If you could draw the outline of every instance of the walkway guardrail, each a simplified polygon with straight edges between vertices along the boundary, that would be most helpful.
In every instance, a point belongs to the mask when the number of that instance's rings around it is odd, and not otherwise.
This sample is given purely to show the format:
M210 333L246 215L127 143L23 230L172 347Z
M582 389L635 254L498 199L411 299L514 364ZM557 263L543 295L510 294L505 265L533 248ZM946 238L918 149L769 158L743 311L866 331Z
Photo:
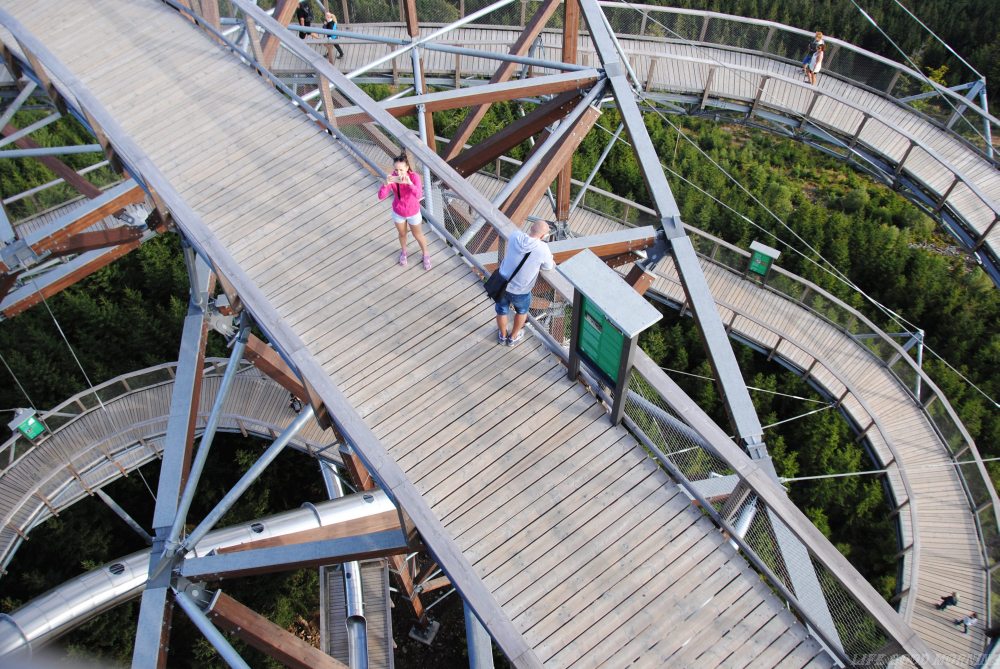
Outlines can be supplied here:
M825 39L829 46L824 61L824 72L849 81L922 115L962 139L992 161L992 135L1000 126L1000 121L988 112L985 83L972 69L962 74L969 80L954 90L934 82L910 67L828 35ZM814 35L812 31L765 20L747 18L706 11L605 0L600 2L614 31L619 35L658 39L668 42L692 43L761 54L798 64ZM403 22L402 0L374 3L363 0L339 0L342 24ZM420 7L422 21L430 24L451 22L489 5L488 0L441 0ZM473 23L481 25L523 27L541 4L541 0L520 0ZM562 26L563 17L560 7L550 25ZM336 0L331 0L331 7L337 7Z
M34 442L15 432L8 440L0 445L0 480L6 471L34 449L43 447L55 432L86 415L119 398L137 391L173 382L177 363L171 362L118 376L74 395L51 409L40 412L38 418L46 427L46 432ZM221 376L224 372L228 359L206 359L204 370L204 376ZM254 368L247 363L242 363L241 372Z
M838 628L856 637L839 650L836 641L817 631L843 663L856 662L856 653L873 653L890 646L919 666L941 666L941 662L861 576L789 500L782 489L741 451L648 357L639 352L637 366L639 375L650 384L658 398L702 438L714 455L731 468L768 513L778 519L772 527L777 531L788 530L805 546L831 601L841 602L836 615ZM31 55L71 92L66 101L91 114L124 161L160 193L156 206L176 213L178 221L199 234L199 220L139 148L80 83L41 43L1 9L0 16ZM501 251L507 236L513 232L509 221L443 163L441 159L407 135L407 131L308 50L246 0L234 0L234 4L265 22L265 32L291 50L311 60L323 85L327 76L340 83L372 121L369 129L400 139L421 161L434 165L436 174L456 191L452 204L466 205L495 229ZM808 614L768 564L767 558L742 539L708 503L704 507L778 592L786 598L807 624L811 623ZM293 93L290 98L339 140L347 144L361 162L377 174L380 170L331 120L316 112ZM349 420L338 424L348 440L361 439L360 447L377 456L377 443L346 405L337 408L349 413ZM202 16L191 16L212 37L231 49L269 81L279 85L258 61L225 39ZM230 280L256 302L256 289L223 254L217 270L228 275ZM570 303L573 289L556 273L546 277L553 302ZM478 582L468 581L464 592L473 607L489 605ZM565 360L558 330L552 327L555 317L540 332L555 331L556 339L540 334L553 350ZM274 329L280 342L287 338L285 324L267 319L257 319L266 330ZM518 646L520 637L502 623L497 632L505 645ZM215 240L196 235L192 241L202 253L217 249ZM657 453L656 443L629 416L630 425L649 448ZM396 482L393 492L405 500L410 494L405 482ZM681 475L678 480L696 500L699 491ZM460 246L454 249L475 267L477 263L469 250ZM884 654L880 660L865 662L870 666L885 666L893 657ZM292 360L309 368L310 361L296 354ZM446 551L438 560L444 567L452 558ZM190 11L171 0L164 1L186 14ZM660 452L658 458L670 470L671 461ZM595 381L588 380L592 388L602 393ZM412 511L423 513L418 504ZM454 235L446 233L454 245Z

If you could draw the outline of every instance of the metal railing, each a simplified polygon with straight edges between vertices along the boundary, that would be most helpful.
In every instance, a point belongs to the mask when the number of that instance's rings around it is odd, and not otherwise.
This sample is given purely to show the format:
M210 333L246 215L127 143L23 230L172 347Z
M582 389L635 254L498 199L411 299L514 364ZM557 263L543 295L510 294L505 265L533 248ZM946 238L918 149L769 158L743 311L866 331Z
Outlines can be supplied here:
M843 662L851 662L846 654L882 648L886 639L901 648L901 653L920 665L939 665L924 645L843 557L787 498L782 490L706 417L646 356L638 354L637 372L655 391L655 396L704 439L721 461L726 464L807 548L830 600L844 603L838 619L847 631L857 637L840 652L833 640L826 641ZM98 104L90 110L125 160L152 183L181 223L192 226L199 251L211 254L217 250L215 241L204 237L196 216L172 190L164 178ZM448 205L453 210L466 206L478 216L484 216L495 231L501 256L506 237L513 232L508 221L480 195L462 184L443 162L418 143L398 136L418 158L435 165L435 174L456 190ZM559 304L570 304L573 289L555 272L541 279L535 298L541 301L532 317L541 337L558 356L566 358L561 343L565 338L565 322L560 332ZM769 579L772 587L781 593L808 624L809 616L760 553L738 536L717 513L713 516L741 547L750 562ZM80 99L91 103L89 93L33 36L17 28L18 37L76 94L67 100L80 107ZM378 174L378 166L343 133L314 109L302 109L339 139L365 165ZM381 457L376 444L359 423L361 418L339 424L348 439L355 440L369 457ZM218 260L219 270L225 273L253 304L262 303L256 290L222 254ZM499 618L492 630L502 648L523 652L523 639ZM272 82L276 81L252 58L224 39L198 16L197 23ZM466 579L461 587L471 606L490 607L481 586ZM452 577L465 578L448 542L438 536L437 553L442 567L452 564L460 570ZM381 120L390 137L406 131L375 107L366 103L364 111ZM412 495L405 481L390 480L392 493L405 503ZM268 336L275 342L289 339L284 326L266 318L257 320L274 329L277 337ZM635 434L656 453L656 443L629 418ZM432 525L419 503L413 506L414 520ZM478 266L471 252L463 247L454 248L471 266ZM296 353L292 361L305 366L307 376L312 371L309 361ZM681 475L677 479L697 499L697 490ZM362 104L363 98L345 82L356 104ZM338 403L340 397L325 386L320 389ZM445 220L442 234L456 245ZM287 45L292 42L287 35L273 35ZM343 411L353 416L347 407L338 405L332 413ZM672 469L669 458L659 457L666 469ZM291 99L303 107L301 98L292 94ZM598 384L590 378L590 386L600 393ZM477 240L481 245L493 243L486 238ZM317 63L317 71L321 74L327 68ZM705 510L711 514L715 507L705 505Z
M841 78L921 115L974 147L986 157L992 159L992 134L1000 124L987 110L985 85L978 74L970 69L962 74L971 84L959 89L968 91L966 95L936 83L910 67L836 38L826 36L828 47L823 66L824 73ZM689 43L763 54L798 66L814 35L811 31L765 20L741 17L714 12L605 0L600 3L615 34L671 42ZM402 3L398 0L375 3L358 0L340 0L341 22L347 24L403 22ZM421 22L429 24L448 23L490 4L485 0L443 0L418 5ZM475 21L477 25L521 27L532 17L542 0L519 0L514 4ZM563 16L561 7L550 21L550 26L562 27Z

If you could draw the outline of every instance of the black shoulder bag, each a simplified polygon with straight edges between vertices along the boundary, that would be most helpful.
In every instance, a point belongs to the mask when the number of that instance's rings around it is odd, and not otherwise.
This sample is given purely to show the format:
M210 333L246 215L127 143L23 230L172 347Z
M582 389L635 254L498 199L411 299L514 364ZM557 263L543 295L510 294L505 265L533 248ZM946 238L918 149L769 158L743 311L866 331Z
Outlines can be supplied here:
M509 282L519 271L532 252L528 252L523 257L510 277L505 278L500 271L499 264L495 271L488 278L485 283L485 288L487 293L494 301L498 301L504 293Z

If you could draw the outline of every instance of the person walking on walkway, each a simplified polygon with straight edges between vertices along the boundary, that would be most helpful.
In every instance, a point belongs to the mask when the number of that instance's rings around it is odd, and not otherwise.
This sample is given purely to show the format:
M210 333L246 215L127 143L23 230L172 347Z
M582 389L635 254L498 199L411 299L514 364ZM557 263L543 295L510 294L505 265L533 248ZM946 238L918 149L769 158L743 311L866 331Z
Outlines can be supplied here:
M977 624L978 620L977 614L974 612L970 612L967 616L953 621L955 626L963 626L963 634L968 634L970 629Z
M549 225L543 221L534 221L528 234L518 230L508 240L506 254L498 269L503 276L511 278L505 291L497 301L495 307L498 330L498 343L514 346L524 339L523 327L526 321L531 303L531 292L541 269L550 270L555 268L553 256L548 246L542 240L549 232ZM507 335L507 316L512 305L515 312L512 331ZM520 269L515 272L520 264Z
M959 601L956 592L952 592L950 595L942 596L940 603L935 606L939 610L944 610L951 606L956 606Z
M325 17L325 22L323 25L324 29L331 30L337 30L337 17L331 12L326 12ZM338 36L334 35L328 35L327 37L332 43L333 48L337 51L337 58L343 58L344 52L340 45L336 43Z
M392 219L396 227L401 249L398 259L398 265L407 266L407 226L420 247L422 254L422 262L424 270L430 270L432 265L425 237L422 230L422 219L420 211L420 201L423 197L422 183L418 174L412 170L405 154L401 154L394 159L393 170L378 191L378 200L383 200L392 195Z
M299 0L299 4L295 11L295 17L298 24L305 27L311 27L313 19L311 0ZM299 32L300 39L305 40L308 34L307 32Z

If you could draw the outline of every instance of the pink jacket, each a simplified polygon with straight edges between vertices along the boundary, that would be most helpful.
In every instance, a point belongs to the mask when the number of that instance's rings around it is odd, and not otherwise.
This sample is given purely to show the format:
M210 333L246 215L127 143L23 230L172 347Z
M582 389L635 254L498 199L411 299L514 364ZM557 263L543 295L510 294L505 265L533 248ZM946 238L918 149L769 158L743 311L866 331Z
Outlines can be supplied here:
M378 192L378 200L383 200L391 194L394 196L392 210L398 215L402 217L412 216L420 212L420 200L423 195L421 179L417 173L409 170L408 175L412 184L387 184L383 183Z

